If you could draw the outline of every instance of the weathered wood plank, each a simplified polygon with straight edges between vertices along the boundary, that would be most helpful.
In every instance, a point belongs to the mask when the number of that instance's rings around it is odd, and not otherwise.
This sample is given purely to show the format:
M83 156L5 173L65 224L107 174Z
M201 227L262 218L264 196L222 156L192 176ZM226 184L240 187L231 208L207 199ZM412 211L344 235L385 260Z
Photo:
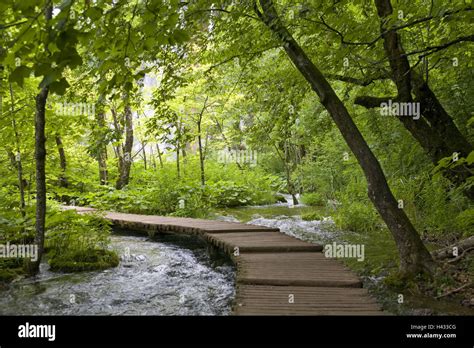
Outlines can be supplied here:
M299 286L342 287L361 287L361 280L339 262L325 258L322 253L292 252L290 253L254 253L242 254L236 259L239 271L238 274L238 282L244 284L290 286L288 285Z
M358 288L310 287L284 286L271 286L239 285L237 289L237 295L234 302L234 313L238 315L348 315L381 315L380 308L374 299L369 296L366 289Z
M320 251L322 250L322 246L305 242L278 232L256 232L252 233L240 232L230 233L220 234L208 233L204 236L208 241L217 246L220 247L230 254L234 253L237 247L239 253L246 252L275 252Z

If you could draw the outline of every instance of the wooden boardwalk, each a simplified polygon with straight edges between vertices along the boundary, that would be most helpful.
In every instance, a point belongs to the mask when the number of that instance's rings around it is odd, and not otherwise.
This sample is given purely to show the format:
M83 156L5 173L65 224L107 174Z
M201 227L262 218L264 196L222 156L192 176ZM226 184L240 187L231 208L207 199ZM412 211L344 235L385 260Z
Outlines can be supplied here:
M212 245L222 250L230 256L237 268L236 287L236 296L232 312L237 315L378 315L383 314L377 303L369 295L358 277L339 262L325 257L321 251L322 246L302 241L284 234L277 229L240 223L198 219L154 216L108 212L104 215L117 227L151 233L166 232L171 233L197 235ZM65 207L65 209L74 209L80 212L89 212L95 209L78 207Z

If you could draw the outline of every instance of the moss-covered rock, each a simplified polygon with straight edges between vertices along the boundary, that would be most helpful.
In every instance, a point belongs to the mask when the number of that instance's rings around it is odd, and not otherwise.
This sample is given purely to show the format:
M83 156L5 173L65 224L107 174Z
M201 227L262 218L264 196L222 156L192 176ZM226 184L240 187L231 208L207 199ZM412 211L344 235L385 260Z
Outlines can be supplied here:
M59 255L55 255L48 260L50 266L52 271L73 272L101 270L119 266L119 257L114 251L104 250L88 250L86 251L80 251L73 254Z
M0 260L0 282L6 283L10 282L19 276L24 274L23 263L23 259L19 258L5 258Z

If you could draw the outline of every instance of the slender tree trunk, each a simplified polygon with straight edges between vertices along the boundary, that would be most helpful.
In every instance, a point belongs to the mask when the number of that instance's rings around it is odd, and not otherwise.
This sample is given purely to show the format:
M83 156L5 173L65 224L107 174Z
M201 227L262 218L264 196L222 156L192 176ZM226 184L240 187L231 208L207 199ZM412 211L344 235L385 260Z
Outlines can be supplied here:
M156 160L153 149L153 146L150 146L150 152L151 162L154 170L156 170L157 166L156 164Z
M200 167L201 185L204 186L205 186L205 169L204 162L203 151L201 135L201 119L198 123L198 143L199 149Z
M142 148L142 154L144 162L144 169L147 170L147 160L145 148L146 145L143 145Z
M46 104L49 92L49 86L42 87L35 99L36 103L35 108L35 148L36 170L36 200L35 243L38 249L37 258L35 262L32 261L27 264L28 271L32 276L39 272L40 263L44 253L45 226L46 220L46 201L47 197L46 184L46 138L45 134L46 118ZM49 4L45 9L45 15L47 32L50 32L49 22L52 17L53 7Z
M98 139L97 153L97 157L99 169L99 175L100 185L107 185L108 183L107 155L107 145L105 142L105 136L103 136L103 132L105 131L106 127L105 117L105 113L101 109L101 111L97 113L97 121L99 129L99 133L100 135Z
M290 164L291 158L289 149L289 145L285 140L284 147L284 156L283 160L285 168L287 181L288 190L292 197L294 206L299 204L299 202L296 196L295 187L291 179L291 174L292 170Z
M125 124L125 143L123 146L123 156L120 158L119 156L119 177L116 184L116 189L121 189L126 186L129 182L130 172L132 160L132 153L134 137L133 134L133 125L132 112L130 106L126 105L124 110Z
M176 159L177 173L177 177L179 180L181 176L180 169L180 151L179 142L176 146Z
M161 151L158 144L156 144L156 147L159 160L161 170L162 168L163 170L163 163Z
M38 248L38 257L36 262L31 262L29 272L33 275L39 272L39 267L44 251L45 226L46 216L46 174L45 170L46 164L46 149L45 145L46 141L45 132L45 126L46 122L45 115L45 108L47 99L49 92L49 87L46 86L42 88L40 92L36 97L35 130L35 148L36 170L36 212L35 231L36 229L35 243Z
M15 140L16 155L13 156L17 170L18 181L20 196L20 203L19 205L22 218L26 218L25 203L25 195L24 188L25 188L23 176L23 168L21 154L21 145L19 133L18 131L14 114L14 95L12 85L10 82L9 86L10 90L11 108L12 127L14 132Z
M400 271L406 275L412 275L425 271L432 272L434 265L434 261L404 211L398 208L398 203L394 197L387 183L385 176L379 163L343 104L326 79L298 44L281 21L274 7L272 0L259 0L263 10L262 14L256 7L255 9L260 18L281 41L288 56L311 86L319 97L322 104L328 111L363 170L368 183L368 196L389 228L396 243L400 257Z
M67 161L61 137L57 134L55 136L55 140L56 142L60 160L60 164L61 172L59 179L59 186L63 188L67 188L69 185L66 175L67 163Z
M208 99L207 95L202 109L199 115L197 120L198 136L199 157L200 161L200 167L201 185L205 187L205 169L204 158L202 140L202 133L201 135L202 129L201 130L202 125L202 121L205 109L206 109Z

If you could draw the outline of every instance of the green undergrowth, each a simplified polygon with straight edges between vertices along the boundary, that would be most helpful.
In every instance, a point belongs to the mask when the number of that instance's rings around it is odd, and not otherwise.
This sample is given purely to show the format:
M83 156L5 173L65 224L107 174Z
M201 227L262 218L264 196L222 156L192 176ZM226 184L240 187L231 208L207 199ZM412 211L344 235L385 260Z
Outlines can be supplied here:
M0 283L5 282L9 282L20 276L25 274L23 267L23 260L18 258L5 258L0 260Z
M57 203L48 200L48 208L45 241L45 257L52 271L71 272L102 270L107 268L116 267L119 263L119 258L115 251L110 250L110 238L111 228L110 223L97 213L80 215L73 211L60 211L57 207ZM14 224L18 219L19 213L14 211L3 215L2 224L13 227L5 230L0 237L0 244L34 244L34 221L28 208L28 214L19 227ZM0 258L0 283L8 283L21 276L27 275L29 261L21 258Z
M102 186L92 182L87 190L81 190L77 187L66 190L57 190L56 196L61 198L69 204L73 201L76 205L89 206L104 210L111 210L120 212L153 215L165 215L200 218L208 217L212 209L276 203L279 198L276 194L282 187L282 180L277 176L266 173L259 169L240 169L235 165L230 164L225 165L209 161L206 165L206 182L203 187L200 180L198 163L194 161L189 161L185 170L178 179L174 163L165 163L163 168L153 170L145 170L139 167L133 170L131 182L121 190L116 190L112 185Z
M48 231L45 246L49 265L53 271L73 272L99 270L118 266L119 262L118 255L113 251L109 250L110 243L111 223L97 213L93 214L78 214L72 211L66 211L56 213L51 215L48 221Z
M469 282L472 276L474 267L472 258L467 258L455 265L448 265L444 263L439 263L438 267L433 275L420 275L408 278L399 274L399 260L396 246L388 230L382 229L377 231L368 231L364 233L356 233L348 231L344 231L338 234L338 241L342 243L364 245L364 261L359 261L355 258L348 258L342 259L343 263L358 274L363 280L364 284L387 312L399 315L474 315L470 302L471 294L470 289L448 296L443 295ZM428 249L432 250L442 247L438 244L427 244ZM403 295L403 299L401 304L399 295Z

